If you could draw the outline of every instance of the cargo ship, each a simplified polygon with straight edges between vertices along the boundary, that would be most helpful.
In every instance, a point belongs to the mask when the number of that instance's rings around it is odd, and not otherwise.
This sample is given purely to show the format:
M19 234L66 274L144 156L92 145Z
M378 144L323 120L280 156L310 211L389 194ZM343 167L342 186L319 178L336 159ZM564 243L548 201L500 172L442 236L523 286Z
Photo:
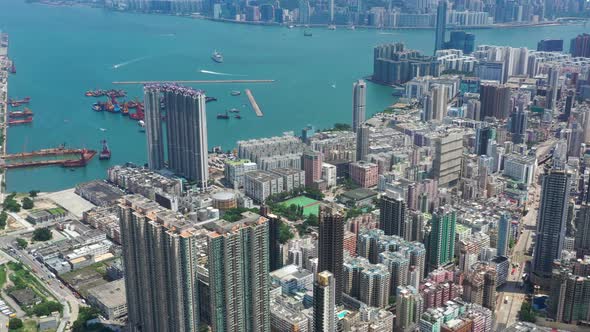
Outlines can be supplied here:
M8 121L8 125L15 125L31 123L33 121L33 117L31 116L28 117L24 119L18 120L10 120Z
M109 148L106 140L102 140L101 142L102 146L102 149L99 155L99 160L109 160L111 157L111 151Z
M95 156L97 152L93 150L82 149L80 153L80 159L76 160L66 160L61 163L62 167L82 167L86 166L91 159Z
M218 63L222 63L224 60L223 55L219 52L215 50L211 57L212 60Z
M113 97L123 97L127 95L127 92L124 90L117 90L113 89L107 90L98 89L96 90L89 90L85 92L85 96L90 97L100 97L104 96Z
M9 117L12 118L21 118L26 117L33 116L33 112L29 109L25 107L23 111L12 111L8 113Z
M25 97L24 99L16 100L15 100L11 98L8 101L8 102L12 107L16 107L20 106L24 104L28 104L29 103L31 98L29 97Z

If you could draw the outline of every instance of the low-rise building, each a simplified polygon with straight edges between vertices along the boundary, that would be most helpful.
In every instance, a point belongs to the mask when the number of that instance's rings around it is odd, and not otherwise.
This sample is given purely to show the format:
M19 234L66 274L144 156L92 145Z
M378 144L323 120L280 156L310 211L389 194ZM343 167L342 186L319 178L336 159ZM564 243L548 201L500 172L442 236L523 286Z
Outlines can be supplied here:
M537 165L537 160L535 156L525 156L517 154L508 154L504 160L504 168L503 175L508 177L514 180L528 185L532 184L534 180L534 176Z
M107 319L112 320L120 318L127 315L127 306L125 294L126 294L125 287L125 283L123 279L120 279L115 281L89 289L88 292L88 299L89 303L97 307L104 315Z
M257 163L252 162L248 159L239 159L237 160L226 160L224 166L224 172L225 180L234 188L240 188L244 186L244 174L251 171L255 171L257 168Z
M305 173L302 169L288 168L276 168L271 170L271 172L276 174L282 177L283 183L283 191L290 191L294 189L304 187L305 185Z
M244 175L244 180L245 194L255 201L259 203L263 202L271 195L283 192L284 190L283 184L284 184L282 176L268 171L258 170L256 171L249 172Z

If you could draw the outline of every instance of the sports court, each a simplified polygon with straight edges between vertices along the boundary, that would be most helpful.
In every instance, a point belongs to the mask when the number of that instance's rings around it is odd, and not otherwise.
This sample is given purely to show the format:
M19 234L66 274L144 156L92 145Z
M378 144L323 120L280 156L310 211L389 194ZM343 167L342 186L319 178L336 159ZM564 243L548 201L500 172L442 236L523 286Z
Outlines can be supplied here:
M280 204L284 206L289 206L293 204L304 208L304 215L307 216L314 213L317 217L319 211L320 203L319 201L303 196L298 196L285 201Z

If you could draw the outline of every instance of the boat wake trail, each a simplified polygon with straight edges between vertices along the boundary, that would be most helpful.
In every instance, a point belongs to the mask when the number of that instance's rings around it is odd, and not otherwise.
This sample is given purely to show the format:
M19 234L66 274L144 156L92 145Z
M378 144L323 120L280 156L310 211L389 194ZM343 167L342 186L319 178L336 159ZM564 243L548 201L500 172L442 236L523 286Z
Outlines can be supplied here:
M150 57L146 56L143 56L145 57L141 57L126 61L112 66L112 69L117 69L126 66L130 64L144 60Z
M225 73L212 71L206 70L202 70L202 69L198 71L205 74L208 74L222 76L246 76L244 75L237 74Z

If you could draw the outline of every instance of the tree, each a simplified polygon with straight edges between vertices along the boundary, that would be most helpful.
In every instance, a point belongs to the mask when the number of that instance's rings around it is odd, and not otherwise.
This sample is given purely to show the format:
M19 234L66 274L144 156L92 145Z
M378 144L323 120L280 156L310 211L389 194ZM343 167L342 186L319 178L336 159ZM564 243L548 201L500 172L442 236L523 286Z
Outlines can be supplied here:
M5 228L7 224L7 220L8 216L6 212L5 211L1 211L3 212L0 212L0 229L4 229Z
M47 241L51 239L52 239L52 234L49 228L45 227L43 228L39 228L34 230L33 235L33 240L36 241Z
M38 190L31 190L30 192L29 190L29 196L32 198L38 197L37 196L40 191Z
M11 318L9 321L9 326L8 326L10 330L15 330L19 329L23 327L23 323L21 319L17 318Z
M2 204L2 207L6 210L10 211L11 212L19 212L21 208L21 205L14 199L16 195L15 193L14 193L7 196Z
M25 209L29 210L33 208L34 206L34 202L31 198L27 197L24 197L22 201L22 207Z
M86 330L86 323L87 321L92 319L97 318L100 313L98 309L91 307L80 307L79 314L77 319L72 325L72 331L77 332L87 331Z
M530 322L535 323L536 319L536 314L533 309L530 303L526 301L522 303L521 308L519 312L519 319L522 321Z
M53 301L46 301L34 306L33 311L36 316L47 316L51 314L53 312L61 311L63 307L63 305L57 302Z
M26 249L28 245L28 241L22 238L18 238L16 239L17 245L18 247L22 249Z
M286 242L294 237L294 234L292 233L290 228L286 223L281 221L280 223L279 230L279 241L281 244L285 244Z

